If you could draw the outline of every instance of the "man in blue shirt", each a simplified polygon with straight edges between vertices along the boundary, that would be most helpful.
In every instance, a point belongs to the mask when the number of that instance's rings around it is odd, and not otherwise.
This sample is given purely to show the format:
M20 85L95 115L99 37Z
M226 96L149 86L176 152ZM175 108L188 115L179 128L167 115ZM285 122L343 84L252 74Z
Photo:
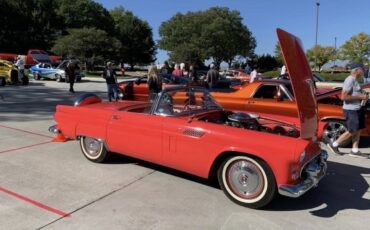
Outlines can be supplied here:
M362 91L357 79L364 75L364 65L361 63L356 63L351 65L351 75L345 79L342 91L341 97L343 101L343 112L345 116L348 130L340 136L337 140L332 143L328 143L328 148L333 152L338 155L344 155L339 151L338 147L342 142L349 138L352 138L352 149L349 155L354 157L363 158L369 158L368 154L361 153L358 148L360 137L360 130L365 128L365 109L362 108L361 103L362 100L368 100L369 96Z

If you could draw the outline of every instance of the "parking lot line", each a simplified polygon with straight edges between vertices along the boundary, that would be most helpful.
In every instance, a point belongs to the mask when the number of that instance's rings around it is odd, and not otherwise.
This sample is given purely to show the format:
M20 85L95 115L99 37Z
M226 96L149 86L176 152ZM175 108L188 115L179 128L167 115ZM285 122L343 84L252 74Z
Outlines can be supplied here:
M0 127L14 130L22 132L27 133L34 135L43 136L43 137L54 138L51 136L46 135L33 132L17 128L15 128L3 125L0 125Z
M0 186L0 191L1 191L12 196L27 202L36 206L43 209L61 216L64 217L70 217L71 215L62 211L59 210L46 205L39 202L26 197L11 191L7 189Z
M14 151L16 151L22 149L28 148L41 145L49 143L51 143L51 140L48 141L39 143L25 146L12 149L11 149L0 151L0 154L3 153Z

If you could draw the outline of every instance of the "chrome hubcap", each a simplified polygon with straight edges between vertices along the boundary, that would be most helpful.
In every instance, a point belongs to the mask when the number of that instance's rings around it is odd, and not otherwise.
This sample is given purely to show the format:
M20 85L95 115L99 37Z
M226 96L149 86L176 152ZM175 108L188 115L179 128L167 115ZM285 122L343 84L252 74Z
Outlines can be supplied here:
M329 122L324 131L324 136L327 141L332 143L333 142L341 135L348 130L347 129L342 123L336 122Z
M87 154L91 156L91 157L95 157L101 152L102 144L101 142L93 138L87 137L85 137L84 142L84 146L87 152Z
M246 160L240 160L231 164L227 171L228 182L231 189L235 194L241 197L246 198L253 198L257 196L261 193L264 186L264 182L262 174L258 167L253 163Z

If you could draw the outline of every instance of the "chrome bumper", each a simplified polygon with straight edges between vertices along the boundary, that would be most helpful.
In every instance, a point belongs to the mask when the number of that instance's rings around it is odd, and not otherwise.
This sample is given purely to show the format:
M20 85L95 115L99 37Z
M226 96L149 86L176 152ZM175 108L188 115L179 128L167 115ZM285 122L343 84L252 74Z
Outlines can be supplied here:
M56 134L60 133L60 131L57 127L57 125L52 125L54 126L50 126L48 130L49 130L50 133Z
M295 185L284 185L279 187L278 191L281 195L294 198L300 197L302 195L312 188L317 186L320 180L325 176L327 168L327 161L328 155L326 151L322 150L321 149L320 155L316 157L304 167L302 174L306 174L306 179L300 183Z

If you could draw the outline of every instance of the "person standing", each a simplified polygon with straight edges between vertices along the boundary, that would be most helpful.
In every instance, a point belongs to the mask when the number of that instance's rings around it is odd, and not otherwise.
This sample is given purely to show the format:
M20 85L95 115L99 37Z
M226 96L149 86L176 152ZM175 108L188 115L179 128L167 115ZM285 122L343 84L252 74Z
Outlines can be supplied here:
M183 72L180 68L178 64L175 64L175 68L172 72L172 75L179 76L183 76Z
M106 81L108 94L108 99L110 103L113 100L118 101L119 97L118 99L117 79L116 74L112 66L112 63L108 61L106 67L103 72L103 77Z
M370 72L369 65L368 62L365 66L365 70L363 78L363 82L366 83L370 83Z
M327 144L328 148L334 153L338 155L343 155L338 148L341 143L349 138L352 138L352 148L349 156L361 158L369 158L368 154L361 153L358 148L360 137L360 130L365 128L365 108L361 106L361 100L368 100L369 96L363 93L362 92L358 79L364 74L364 65L361 63L356 63L351 65L351 75L346 78L344 82L341 97L343 101L343 112L345 116L348 130L340 136L337 140L332 143Z
M24 75L24 70L25 66L23 58L20 57L22 56L17 56L17 60L15 64L16 67L17 65L18 69L18 76L19 74L18 79L23 79Z
M66 76L68 76L68 78L70 86L69 90L71 93L75 93L74 89L73 86L74 88L75 76L75 68L74 63L70 60L67 65L65 71Z
M216 69L215 65L213 64L210 65L210 70L207 72L206 79L205 79L208 85L208 87L210 90L216 87L217 84L219 79L220 78L219 73Z
M284 64L281 69L280 75L285 75L287 73L286 68L286 67Z
M158 74L157 67L154 65L150 67L150 68L148 71L148 83L147 81L149 92L149 101L152 102L156 99L157 94L162 90L162 80L161 78Z
M162 74L170 74L171 72L170 67L168 61L165 61L163 66L161 67L160 72Z
M256 66L250 74L250 81L248 82L253 83L254 82L256 78L258 73L257 74L257 69Z
M196 83L197 83L198 79L197 80L196 72L193 65L190 65L189 67L188 76L191 81L191 82Z

